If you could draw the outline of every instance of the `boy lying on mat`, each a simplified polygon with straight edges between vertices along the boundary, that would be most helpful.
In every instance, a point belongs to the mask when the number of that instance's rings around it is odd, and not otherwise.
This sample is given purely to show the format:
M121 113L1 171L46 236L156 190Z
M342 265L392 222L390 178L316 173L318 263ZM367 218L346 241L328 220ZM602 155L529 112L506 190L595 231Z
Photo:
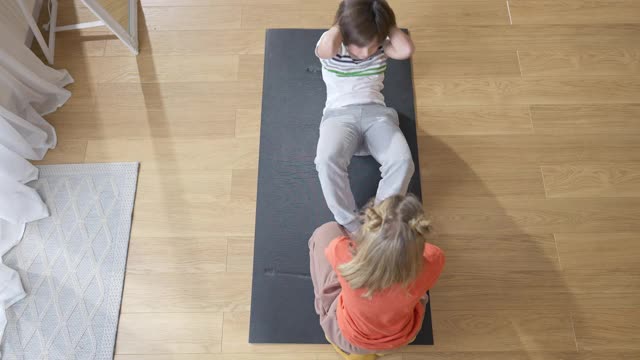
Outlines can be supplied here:
M315 308L326 336L340 354L347 359L375 359L378 353L402 347L412 341L420 330L427 300L426 291L434 285L444 264L444 255L440 249L424 242L430 227L419 200L412 196L405 196L414 168L411 152L401 131L397 112L385 105L382 90L387 57L400 60L409 58L415 50L411 39L396 26L395 15L385 0L345 0L340 3L333 27L322 35L315 50L322 64L322 73L327 89L327 98L322 120L315 162L325 199L337 222L323 225L315 231L309 242L311 271L315 295ZM363 219L359 218L346 170L353 155L372 155L381 165L381 178L375 199L366 207Z
M415 49L410 38L396 26L395 15L385 0L346 0L341 2L337 11L334 26L322 35L316 46L316 53L322 64L322 74L327 90L327 98L322 118L315 162L324 197L337 222L353 234L360 228L357 209L348 178L347 168L353 155L372 155L381 165L381 179L379 183L376 198L377 203L392 195L405 194L414 171L412 156L405 138L399 127L398 113L393 109L386 106L382 92L387 59L408 59Z

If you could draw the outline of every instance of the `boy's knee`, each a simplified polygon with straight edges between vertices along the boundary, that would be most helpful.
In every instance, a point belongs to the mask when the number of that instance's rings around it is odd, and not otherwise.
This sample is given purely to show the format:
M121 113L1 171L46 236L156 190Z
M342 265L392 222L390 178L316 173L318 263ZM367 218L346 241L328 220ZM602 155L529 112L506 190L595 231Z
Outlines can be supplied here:
M405 174L410 177L413 176L413 175L415 171L415 165L412 158L407 158L409 159L404 159L402 165L403 169L405 169Z
M342 234L342 230L340 225L336 222L335 221L331 221L324 224L317 228L315 233L316 233L321 237L334 237L334 238Z
M388 162L385 166L390 171L399 173L406 177L410 177L414 174L415 170L415 166L412 157L402 157Z
M312 249L316 246L318 246L322 249L326 248L331 241L339 237L344 235L341 227L338 223L334 221L335 222L329 222L322 225L316 229L310 239L309 244L310 249Z
M318 152L314 161L317 170L321 171L328 168L335 169L346 169L348 166L348 160L347 160L337 152Z

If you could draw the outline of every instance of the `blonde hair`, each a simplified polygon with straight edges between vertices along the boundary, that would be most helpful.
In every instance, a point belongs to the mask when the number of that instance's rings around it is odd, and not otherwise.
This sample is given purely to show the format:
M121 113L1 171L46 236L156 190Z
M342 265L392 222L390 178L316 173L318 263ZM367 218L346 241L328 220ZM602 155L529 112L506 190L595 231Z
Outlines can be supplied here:
M364 209L362 215L363 226L354 237L355 247L352 260L338 267L339 272L352 288L357 289L363 288L367 290L363 296L370 297L375 293L396 284L407 286L420 274L423 266L423 254L426 237L431 231L430 222L425 216L421 202L413 195L403 196L398 195L388 198L375 206L371 201Z

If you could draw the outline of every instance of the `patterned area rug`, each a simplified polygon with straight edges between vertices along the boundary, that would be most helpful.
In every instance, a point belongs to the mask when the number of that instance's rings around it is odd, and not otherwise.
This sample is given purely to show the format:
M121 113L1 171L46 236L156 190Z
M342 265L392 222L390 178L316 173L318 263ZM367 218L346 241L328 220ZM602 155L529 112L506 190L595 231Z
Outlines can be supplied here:
M4 257L4 264L18 271L27 296L6 311L8 321L1 347L2 359L100 359L112 359L120 309L138 170L138 163L112 163L105 164L52 165L40 166L40 179L29 184L38 191L49 208L51 216L28 224L22 241Z

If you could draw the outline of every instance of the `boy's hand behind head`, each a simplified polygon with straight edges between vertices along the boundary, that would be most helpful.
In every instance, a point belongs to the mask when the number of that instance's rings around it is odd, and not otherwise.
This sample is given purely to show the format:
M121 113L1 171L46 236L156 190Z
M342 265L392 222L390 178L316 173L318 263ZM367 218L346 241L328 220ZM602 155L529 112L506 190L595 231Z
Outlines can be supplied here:
M395 15L393 11L385 0L343 0L340 4L336 13L335 22L339 27L345 46L350 47L349 51L360 49L357 54L353 54L359 57L365 55L373 49L373 53L382 44L389 35L392 28L396 26L396 22Z

